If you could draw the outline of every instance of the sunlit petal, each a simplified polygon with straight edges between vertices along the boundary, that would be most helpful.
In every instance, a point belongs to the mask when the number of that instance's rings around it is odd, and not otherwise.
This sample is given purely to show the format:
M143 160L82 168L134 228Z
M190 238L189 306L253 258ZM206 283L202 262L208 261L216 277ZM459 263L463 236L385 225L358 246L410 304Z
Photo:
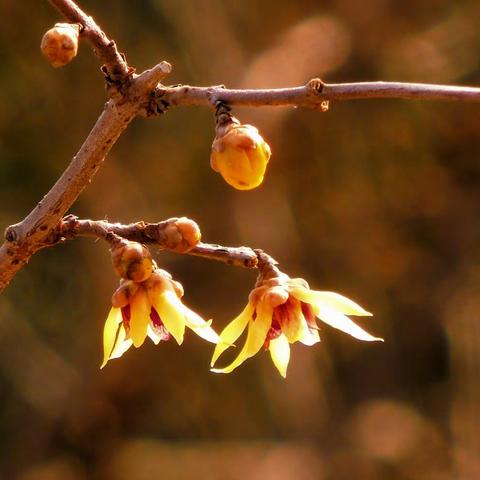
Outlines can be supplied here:
M269 348L272 360L282 377L286 378L287 369L290 357L290 347L289 342L285 335L281 334L278 338L270 340Z
M302 314L301 327L301 331L299 336L298 341L305 345L311 346L321 341L320 339L318 330L309 328L306 319Z
M149 338L153 341L155 345L158 345L159 343L163 338L162 334L157 332L152 326L150 323L147 328L147 334Z
M220 339L215 349L211 362L211 366L213 366L221 354L233 344L238 339L245 329L250 319L251 321L254 310L253 305L249 302L242 312L232 321L227 325L220 335Z
M362 307L346 297L334 292L310 290L300 286L295 286L290 289L290 293L296 298L304 302L311 304L319 309L324 308L324 307L342 313L346 315L371 316L372 314L364 309Z
M299 301L293 298L289 298L287 302L275 308L273 317L278 319L282 331L285 335L290 343L293 343L299 340L303 333L302 322L304 319Z
M130 338L125 338L127 337L125 329L122 324L120 327L115 345L110 356L110 359L120 358L131 346L133 342Z
M209 342L217 344L220 339L218 335L211 326L212 320L206 321L199 315L184 305L178 300L184 313L186 325L191 329L199 336Z
M218 373L229 373L239 366L247 359L253 356L260 350L264 343L268 332L271 326L273 310L272 307L261 302L257 305L257 318L253 321L249 322L248 328L248 332L245 344L236 359L229 366L219 369L212 369L213 372Z
M350 335L360 340L367 341L383 341L383 339L372 336L360 327L349 318L343 314L328 308L320 308L317 317L325 323Z
M110 357L116 341L119 328L120 324L122 320L121 309L117 308L112 308L110 311L104 326L103 339L104 355L102 364L100 368L104 367L108 361Z
M158 313L162 322L167 330L175 339L180 346L183 342L185 329L185 317L183 311L183 305L174 292L166 290L160 294L153 296L149 296L155 309Z
M130 337L133 341L133 345L138 348L142 345L147 335L147 330L150 320L150 312L151 306L147 296L146 291L141 287L136 293L131 300L130 305L131 318L130 319Z

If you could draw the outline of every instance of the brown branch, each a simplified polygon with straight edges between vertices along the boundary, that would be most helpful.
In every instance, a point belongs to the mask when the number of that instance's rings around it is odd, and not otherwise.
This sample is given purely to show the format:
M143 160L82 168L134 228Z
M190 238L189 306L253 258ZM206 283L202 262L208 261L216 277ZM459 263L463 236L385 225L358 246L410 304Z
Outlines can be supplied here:
M82 26L81 35L84 38L90 43L96 55L104 64L104 70L110 80L116 83L120 83L124 81L132 74L133 70L129 68L125 59L124 55L118 52L115 42L109 39L92 18L84 12L71 0L49 0L52 5L71 23L77 23Z
M143 109L148 102L153 84L158 83L170 70L170 64L163 62L133 79L122 101L109 100L106 104L104 110L82 146L69 165L55 184L24 220L7 228L5 235L6 241L0 248L0 292L6 287L17 271L21 269L38 250L51 245L49 238L58 225L63 216L91 180L103 162L106 156L121 134L136 115L143 113Z
M156 92L156 98L160 108L164 109L170 106L189 105L200 105L213 107L218 100L231 105L256 107L265 106L298 106L314 108L322 108L322 102L330 100L340 101L378 98L431 100L446 101L480 102L480 88L412 83L386 82L375 82L332 84L327 84L317 79L313 79L304 86L278 89L228 89L221 87L203 87L189 86L159 87Z
M91 179L102 163L109 150L135 115L137 107L129 103L117 107L110 99L84 143L67 168L51 189L23 221L8 228L5 235L7 241L0 247L0 292L15 274L29 259L34 253L48 244L47 238L51 231L56 228L62 217Z
M85 220L71 215L64 218L57 229L49 239L50 246L60 242L78 237L91 237L103 239L108 239L108 235L112 233L124 238L146 244L153 244L165 250L196 256L225 263L231 265L247 268L258 268L260 255L264 258L271 258L259 250L255 250L248 247L227 247L213 244L199 243L189 251L180 251L168 247L172 244L169 238L169 227L175 218L156 223L139 222L128 224L111 223L103 220Z
M6 241L0 248L0 292L5 287L17 272L36 251L55 243L52 236L58 235L62 217L85 187L89 183L117 139L133 118L138 115L145 116L162 113L170 106L185 105L204 105L214 107L219 100L230 105L249 106L305 106L323 110L327 100L348 100L374 98L388 98L480 102L480 88L386 82L338 84L326 84L318 79L313 79L304 86L284 89L250 90L232 90L221 87L195 87L187 86L165 87L159 83L170 71L170 65L164 61L140 75L135 75L117 49L114 41L110 40L94 21L71 0L49 0L69 21L82 25L82 35L93 47L96 54L103 62L107 80L114 83L117 88L112 91L112 96L84 143L67 168L52 188L23 221L8 228L6 232ZM261 258L253 250L243 247L234 249L214 245L200 244L189 254L210 258L232 264L251 267ZM115 226L120 230L129 226Z

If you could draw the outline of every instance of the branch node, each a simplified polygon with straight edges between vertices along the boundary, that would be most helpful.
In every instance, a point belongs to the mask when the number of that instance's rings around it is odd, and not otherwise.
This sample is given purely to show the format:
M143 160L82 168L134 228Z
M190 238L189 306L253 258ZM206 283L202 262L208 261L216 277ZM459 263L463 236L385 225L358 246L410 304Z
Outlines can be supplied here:
M5 231L5 237L6 241L11 242L16 242L18 239L18 234L16 230L16 225L12 225L8 227L7 227Z
M135 79L133 83L132 88L135 92L141 93L153 91L157 85L171 72L172 68L171 64L165 61L163 61L156 65L152 68L143 72L137 77Z
M256 254L258 261L257 266L259 273L256 285L258 286L266 280L279 277L283 275L281 271L277 267L278 263L277 261L260 249L254 249L254 253Z
M324 92L323 91L325 84L320 78L313 78L306 84L307 88L316 94L320 94Z

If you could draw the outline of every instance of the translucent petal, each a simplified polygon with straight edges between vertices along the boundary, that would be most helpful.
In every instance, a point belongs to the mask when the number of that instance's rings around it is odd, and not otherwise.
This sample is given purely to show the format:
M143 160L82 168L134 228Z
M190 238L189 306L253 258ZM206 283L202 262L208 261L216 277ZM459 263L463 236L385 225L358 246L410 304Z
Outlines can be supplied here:
M211 371L218 373L229 373L239 366L247 359L253 356L260 350L264 343L272 322L273 309L269 306L263 303L259 303L257 307L257 316L255 320L249 322L248 328L248 332L245 344L236 359L229 366L219 369L212 369Z
M130 338L126 338L126 333L125 329L122 324L118 332L117 340L110 356L110 359L119 358L129 349L133 342Z
M212 320L206 321L199 315L182 304L184 315L185 315L186 325L196 333L197 335L211 343L217 344L220 339L217 333L210 327Z
M301 327L301 331L299 336L298 341L305 345L311 346L321 341L320 340L318 330L310 329L304 316L302 315Z
M281 334L278 338L270 340L269 348L272 360L282 377L286 378L287 369L290 357L290 347L289 342L285 335Z
M140 347L143 343L147 335L147 330L150 320L150 314L151 306L147 296L146 291L141 287L132 298L130 304L131 317L130 320L130 329L129 333L135 347Z
M305 323L305 321L301 310L301 306L299 301L293 298L289 298L287 302L276 307L274 311L281 327L282 332L284 333L290 343L293 343L299 340L303 333L302 322Z
M116 341L119 328L122 318L121 309L117 308L112 308L109 313L104 326L103 337L103 343L104 351L103 362L100 368L103 368L111 357L111 354L114 347Z
M185 316L183 310L183 305L174 292L166 290L159 294L154 296L150 296L153 305L165 327L168 331L175 339L180 346L183 342L185 329Z
M211 367L215 364L220 355L234 343L238 339L245 329L250 319L251 321L254 310L253 305L249 302L242 312L231 322L227 325L220 335L220 339L215 349L211 362Z
M147 328L147 334L149 338L153 341L155 345L158 345L162 339L163 338L161 334L157 333L154 328L153 329L150 323Z
M317 317L325 323L350 335L360 340L367 341L383 341L383 339L372 336L356 324L348 317L334 310L327 308L320 308Z
M317 309L326 308L348 315L367 316L371 316L373 315L348 298L334 292L310 290L300 286L295 286L290 289L290 293L296 298L306 303L308 303L316 307Z

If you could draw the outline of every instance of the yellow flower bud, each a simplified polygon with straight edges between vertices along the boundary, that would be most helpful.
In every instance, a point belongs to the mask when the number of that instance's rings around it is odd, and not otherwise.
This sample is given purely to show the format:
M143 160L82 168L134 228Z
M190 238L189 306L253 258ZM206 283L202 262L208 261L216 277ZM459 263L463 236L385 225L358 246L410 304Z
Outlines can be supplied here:
M54 27L46 32L43 37L41 43L41 51L53 67L57 68L68 64L77 54L80 25L76 24L62 23L57 23Z
M117 274L122 278L138 282L142 282L149 278L153 271L153 261L150 252L147 247L137 242L122 240L112 246L111 251L113 265Z
M258 186L262 183L271 153L270 147L264 140L254 126L239 124L235 121L217 130L217 135L212 145L211 162L212 169L220 173L226 182L230 185L239 190L249 190Z

